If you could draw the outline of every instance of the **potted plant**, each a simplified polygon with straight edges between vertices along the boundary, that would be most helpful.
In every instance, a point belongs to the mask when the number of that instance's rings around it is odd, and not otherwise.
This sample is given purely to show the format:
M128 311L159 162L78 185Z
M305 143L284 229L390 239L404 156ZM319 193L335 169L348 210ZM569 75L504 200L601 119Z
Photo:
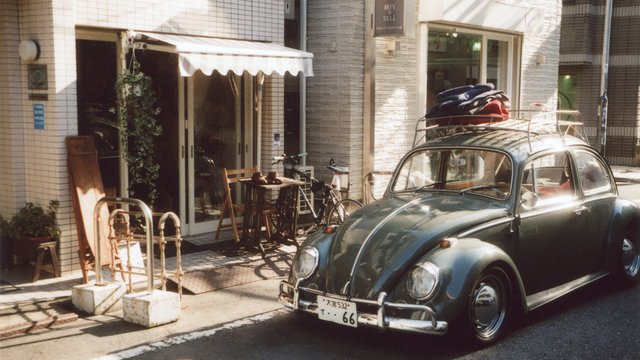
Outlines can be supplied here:
M9 235L13 241L13 250L14 254L23 259L28 258L34 247L41 243L59 240L61 232L56 223L56 213L59 206L59 201L51 200L46 210L43 208L31 202L27 202L12 218L8 225ZM20 263L19 259L14 258L14 263Z

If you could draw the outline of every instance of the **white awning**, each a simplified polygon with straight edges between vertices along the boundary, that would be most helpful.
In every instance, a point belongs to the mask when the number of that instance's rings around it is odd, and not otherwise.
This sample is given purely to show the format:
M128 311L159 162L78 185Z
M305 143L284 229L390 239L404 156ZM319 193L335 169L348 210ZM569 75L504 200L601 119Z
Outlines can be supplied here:
M179 55L179 66L181 76L192 76L197 70L201 70L204 74L209 75L215 70L222 74L226 74L230 71L240 76L245 71L254 76L260 72L269 75L273 73L284 75L286 71L296 76L300 72L307 76L313 76L312 60L314 54L271 43L212 38L195 36L162 34L146 32L139 33L152 39L164 42L175 47L174 51Z

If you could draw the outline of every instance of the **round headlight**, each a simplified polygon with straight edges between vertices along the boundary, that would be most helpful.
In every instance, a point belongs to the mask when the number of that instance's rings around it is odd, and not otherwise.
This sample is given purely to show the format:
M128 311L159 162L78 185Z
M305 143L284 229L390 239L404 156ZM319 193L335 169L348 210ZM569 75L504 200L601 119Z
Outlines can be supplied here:
M416 266L407 280L407 289L411 297L417 300L425 300L429 298L434 294L439 282L439 270L434 264L426 262L416 265Z
M316 248L311 246L307 246L300 250L300 253L293 265L293 271L296 278L301 279L305 279L312 275L316 268L318 264L319 253Z

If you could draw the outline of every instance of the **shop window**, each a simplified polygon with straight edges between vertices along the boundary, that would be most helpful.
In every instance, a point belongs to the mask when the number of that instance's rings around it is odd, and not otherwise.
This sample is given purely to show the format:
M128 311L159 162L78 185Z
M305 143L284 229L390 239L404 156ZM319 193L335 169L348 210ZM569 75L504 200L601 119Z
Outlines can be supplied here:
M470 30L452 29L441 29L437 28L429 28L428 44L427 85L427 107L430 108L435 102L437 93L454 87L484 83L493 83L496 89L503 90L514 100L514 93L517 68L515 64L516 52L514 48L517 41L516 36Z

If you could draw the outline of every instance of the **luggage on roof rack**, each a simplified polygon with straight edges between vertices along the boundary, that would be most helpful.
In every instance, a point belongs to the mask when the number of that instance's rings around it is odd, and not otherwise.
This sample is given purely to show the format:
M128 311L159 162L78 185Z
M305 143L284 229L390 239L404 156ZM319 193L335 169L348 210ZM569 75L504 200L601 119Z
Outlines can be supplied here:
M436 117L423 117L417 120L416 125L413 144L414 147L429 140L462 132L475 131L508 130L522 132L532 135L556 133L562 136L570 135L581 139L589 144L584 128L583 118L579 111L569 110L546 111L542 110L519 110L509 109L510 117L506 119L499 115L456 115Z

